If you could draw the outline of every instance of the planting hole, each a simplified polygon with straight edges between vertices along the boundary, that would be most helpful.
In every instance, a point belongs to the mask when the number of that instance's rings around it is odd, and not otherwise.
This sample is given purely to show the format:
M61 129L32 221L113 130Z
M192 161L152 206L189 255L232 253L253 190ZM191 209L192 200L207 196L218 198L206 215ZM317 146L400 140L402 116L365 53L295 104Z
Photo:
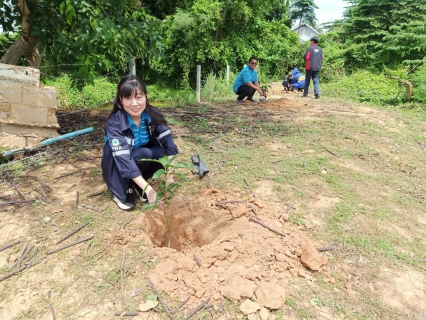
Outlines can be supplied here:
M170 247L178 250L182 250L186 248L200 247L210 243L220 235L220 225L224 218L223 213L206 207L201 198L193 202L175 198L172 202L166 209L171 229L171 242ZM145 213L146 221L146 230L154 246L159 247L168 247L168 232L165 218L162 212L158 209L155 211L148 211Z

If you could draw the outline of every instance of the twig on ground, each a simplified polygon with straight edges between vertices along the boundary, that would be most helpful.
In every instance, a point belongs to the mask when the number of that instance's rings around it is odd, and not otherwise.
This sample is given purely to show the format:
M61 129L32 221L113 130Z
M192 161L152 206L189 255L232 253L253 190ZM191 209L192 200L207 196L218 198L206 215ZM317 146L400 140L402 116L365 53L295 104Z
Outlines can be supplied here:
M253 217L250 217L250 221L251 219L252 221L257 223L270 230L271 231L272 231L282 236L286 236L286 234L271 227L258 220Z
M42 262L46 257L42 257L32 262L20 267L20 268L5 275L0 278L0 282L22 271L25 269L29 268L38 264Z
M148 280L149 284L152 289L157 296L163 308L167 314L170 320L174 320L174 319L170 313L167 307L163 301L159 293L149 278Z
M11 183L15 190L18 194L19 196L22 200L26 200L25 198L19 190L19 189L14 182L13 179L10 178L9 174L6 174L6 176L7 180Z
M121 290L121 296L123 305L123 309L125 307L126 303L124 292L124 270L125 256L125 252L123 248L122 254L122 258L120 270L120 274Z
M105 281L112 286L115 286L112 282L107 279L106 277L102 276L101 278Z
M0 252L5 250L22 242L20 240L16 240L18 241L15 241L11 243L7 244L4 246L0 248Z
M34 248L34 245L30 245L32 246L28 246L26 250L18 262L16 266L18 268L20 267L23 262L31 252Z
M330 247L323 247L319 248L316 248L317 251L322 252L328 251L332 251L336 248Z
M102 210L96 207L88 205L82 204L80 204L80 206L88 209L93 210L99 213L100 213L104 210Z
M72 231L56 242L56 245L60 244L62 242L70 237L82 229L92 221L92 219L90 219L90 220L78 228Z
M27 174L26 178L30 178L36 180L42 187L43 188L49 189L50 191L54 191L53 190L50 186L43 182L38 179L37 177L33 176L28 176Z
M16 260L9 269L10 270L14 268L14 267L18 267L19 269L18 262L19 264L24 255L27 249L28 245L28 242L26 245L25 243L21 250L19 254L17 259Z
M248 187L253 197L256 197L246 178L247 177L244 177L244 181L245 183Z
M255 215L257 216L257 214L258 214L256 209L251 203L247 203L250 207Z
M77 169L80 169L72 163L66 156L62 151L60 152L64 159L72 166Z
M234 203L244 203L247 201L241 200L228 200L226 201L216 202L215 205L220 205Z
M79 191L76 191L76 197L75 206L75 210L77 210L79 201Z
M125 317L126 316L132 317L134 316L138 316L139 314L135 312L115 312L115 316Z
M72 185L72 186L68 188L65 192L67 192L75 186L77 185L75 184Z
M132 218L132 214L129 214L126 219L123 223L122 225L122 229L124 229L131 220Z
M189 301L190 297L188 297L188 298L177 306L175 310L171 312L171 315L173 315L181 308Z
M64 174L53 179L56 180L72 175L80 172L82 171L80 170L76 170L78 171L69 172L71 173Z
M201 263L197 256L194 254L193 256L198 266L201 267Z
M340 158L339 156L326 148L320 143L318 139L315 141L326 151L334 156L338 158Z
M77 241L69 244L65 246L49 251L45 254L49 255L60 251L70 247L81 243L92 239L95 236L89 236L91 237L84 238Z
M193 316L205 306L210 300L210 298L206 300L192 311L183 319L187 320L191 318Z
M36 199L34 199L30 200L14 201L10 202L0 203L0 207L3 207L11 205L20 204L28 204L28 203L36 201Z
M98 192L87 195L87 198L92 197L98 196L103 194L105 190Z
M43 295L40 296L44 299L42 300L45 300L49 307L52 313L52 320L55 320L56 319L53 307L49 299L44 297Z

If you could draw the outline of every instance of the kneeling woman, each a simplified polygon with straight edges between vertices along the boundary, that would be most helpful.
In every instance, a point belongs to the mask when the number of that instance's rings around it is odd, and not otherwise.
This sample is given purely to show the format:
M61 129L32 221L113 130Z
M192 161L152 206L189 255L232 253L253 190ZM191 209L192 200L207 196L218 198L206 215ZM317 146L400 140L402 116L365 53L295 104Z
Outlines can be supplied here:
M178 150L166 121L160 111L148 103L146 86L139 78L133 75L129 75L122 78L117 88L117 94L114 101L113 110L107 121L105 134L106 142L104 147L101 165L104 180L113 195L113 199L121 209L129 209L135 206L133 194L133 187L143 203L147 200L151 203L155 202L158 193L146 182L157 170L162 168L161 164L154 162L137 162L141 159L158 159L166 155L171 157L177 154ZM173 182L173 176L169 175L169 183ZM141 191L145 189L146 195Z

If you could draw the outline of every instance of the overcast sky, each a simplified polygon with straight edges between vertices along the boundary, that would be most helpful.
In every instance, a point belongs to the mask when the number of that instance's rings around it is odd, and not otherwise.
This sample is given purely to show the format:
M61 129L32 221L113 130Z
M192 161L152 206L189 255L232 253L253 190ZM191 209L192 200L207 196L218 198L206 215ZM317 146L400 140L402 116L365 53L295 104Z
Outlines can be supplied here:
M315 10L315 13L318 20L319 24L336 20L341 18L344 10L344 7L348 5L346 1L340 0L315 0L315 4L320 8Z

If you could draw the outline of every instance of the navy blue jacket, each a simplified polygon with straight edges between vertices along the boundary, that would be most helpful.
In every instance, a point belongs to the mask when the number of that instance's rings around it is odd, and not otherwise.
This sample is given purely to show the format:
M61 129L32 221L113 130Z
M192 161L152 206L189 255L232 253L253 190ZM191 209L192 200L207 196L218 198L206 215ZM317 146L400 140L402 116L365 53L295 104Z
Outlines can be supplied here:
M133 134L129 124L126 111L120 110L115 113L111 114L107 121L106 125L105 134L108 139L105 144L103 150L103 154L101 164L103 177L109 189L124 203L129 183L129 179L135 178L141 175L140 170L131 156L134 143ZM159 124L151 123L149 125L145 119L140 125L144 124L149 128L150 144L164 147L166 155L170 156L178 154L178 149L173 139L170 128L165 124ZM159 110L152 107L151 110L156 113L161 114Z

